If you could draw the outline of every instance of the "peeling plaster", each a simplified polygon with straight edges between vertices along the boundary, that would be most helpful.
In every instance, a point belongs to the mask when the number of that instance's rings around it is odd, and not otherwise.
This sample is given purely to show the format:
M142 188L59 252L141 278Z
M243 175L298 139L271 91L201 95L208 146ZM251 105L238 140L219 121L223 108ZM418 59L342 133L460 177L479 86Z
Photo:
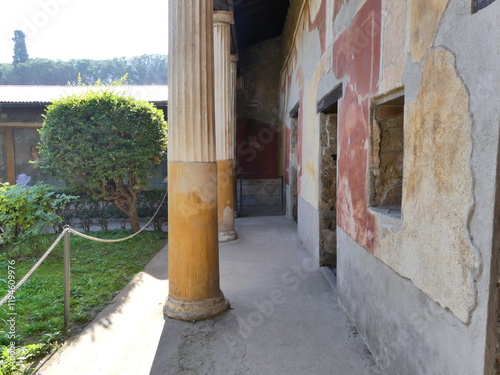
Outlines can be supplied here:
M469 3L444 0L292 0L290 9L296 7L292 36L289 32L287 55L282 70L283 105L290 109L300 100L299 168L302 211L299 220L299 233L313 233L316 227L309 189L318 189L318 176L310 180L314 164L308 159L315 135L308 126L318 124L313 112L314 102L310 97L316 94L316 102L333 82L343 82L344 96L339 102L338 177L337 219L338 230L354 241L342 249L345 255L353 256L353 244L376 255L362 254L367 263L361 263L358 256L351 257L343 276L364 291L349 301L351 311L363 304L357 324L369 327L367 341L387 354L412 327L416 330L403 345L405 358L396 357L402 369L409 370L411 362L423 369L411 373L482 373L486 305L497 303L488 294L497 292L489 281L492 209L496 186L494 180L498 147L498 106L493 105L499 87L497 34L491 32L498 23L499 0L483 11L471 15ZM371 139L370 99L403 86L405 98L405 141L403 209L402 217L367 208L368 190L367 165L371 151L367 148ZM312 77L323 63L321 78L315 89ZM325 21L317 13L325 2L326 6ZM393 298L384 299L388 290L399 290ZM308 234L300 236L309 245L313 242ZM325 36L317 26L326 22ZM311 58L309 51L320 52L320 57ZM365 268L381 264L375 273ZM496 324L496 315L489 320Z
M366 3L359 11L352 20L351 25L339 36L334 45L333 67L336 77L340 79L342 76L346 75L350 77L350 81L359 95L364 96L375 93L378 88L380 69L380 58L381 20L381 0L373 0Z
M405 64L406 26L407 0L385 0L383 7L383 37L382 56L383 60L382 67L383 71L380 86L382 92L387 92L398 87L402 86L402 81Z
M366 99L360 102L358 96L352 86L348 85L342 101L338 116L339 132L338 168L339 180L337 212L338 224L344 231L370 252L374 252L375 238L375 223L373 215L367 208L367 198L368 182L367 178L368 154L365 141L369 136L368 117L370 100Z
M421 61L427 51L433 44L439 23L449 0L434 0L430 1L426 0L412 0L411 5L411 22L410 41L412 57L414 62L418 62Z
M338 166L339 182L337 212L338 220L337 225L341 228L367 250L373 253L375 246L375 222L373 214L368 210L367 194L368 188L367 170L369 157L366 140L370 138L370 98L378 89L380 65L381 0L373 0L365 3L353 19L351 25L339 36L334 45L333 50L332 68L337 78L347 77L349 83L346 87L343 99L339 104L338 130L339 134Z
M321 53L324 53L326 46L325 42L326 34L326 0L310 0L308 8L309 12L309 20L308 31L317 30L319 31L320 42L321 48Z
M376 255L399 274L412 280L415 285L444 307L450 309L463 323L468 323L476 304L477 293L475 285L479 264L469 233L469 219L474 206L474 182L469 160L472 140L468 93L454 66L454 56L442 47L428 52L422 72L422 83L415 102L409 103L407 111L407 123L405 127L405 145L403 199L403 224L399 234L380 227L376 249Z

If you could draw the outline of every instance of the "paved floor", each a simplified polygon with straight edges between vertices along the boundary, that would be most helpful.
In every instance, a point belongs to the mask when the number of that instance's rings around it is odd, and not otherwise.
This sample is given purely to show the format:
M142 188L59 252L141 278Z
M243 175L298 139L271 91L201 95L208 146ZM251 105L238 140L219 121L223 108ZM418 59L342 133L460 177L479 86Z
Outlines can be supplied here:
M57 353L37 374L50 375L68 374L143 375L237 375L241 374L332 375L382 375L365 345L337 301L334 290L323 273L307 255L296 235L296 225L282 216L274 217L243 217L236 220L238 240L220 245L221 288L231 304L231 311L219 317L198 323L181 322L162 318L162 306L168 291L168 281L166 273L166 249L162 250L136 279L74 340L63 350Z

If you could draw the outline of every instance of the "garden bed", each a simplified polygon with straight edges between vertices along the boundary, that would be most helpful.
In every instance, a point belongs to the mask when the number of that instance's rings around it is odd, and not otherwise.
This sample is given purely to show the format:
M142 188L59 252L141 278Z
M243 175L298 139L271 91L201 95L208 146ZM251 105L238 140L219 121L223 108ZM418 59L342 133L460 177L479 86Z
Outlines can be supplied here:
M29 363L50 351L66 338L81 331L118 293L154 256L166 243L166 233L159 231L144 231L137 236L124 242L110 243L95 242L71 235L71 325L69 331L63 329L63 247L61 243L22 287L15 294L15 298L0 307L0 343L2 350L0 373L7 374L23 373L23 368L29 367ZM0 299L7 293L10 280L18 282L39 259L30 257L14 257L3 252L0 256ZM119 229L91 233L98 238L121 238L130 235L130 231ZM43 235L43 242L51 244L57 235ZM15 350L16 358L10 356Z

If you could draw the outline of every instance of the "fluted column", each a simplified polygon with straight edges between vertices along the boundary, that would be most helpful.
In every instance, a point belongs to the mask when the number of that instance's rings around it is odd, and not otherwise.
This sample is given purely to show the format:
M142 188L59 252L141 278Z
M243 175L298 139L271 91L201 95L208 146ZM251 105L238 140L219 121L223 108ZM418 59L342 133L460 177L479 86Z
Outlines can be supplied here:
M168 203L169 217L169 253L168 258L169 294L163 310L166 316L182 320L202 320L216 315L228 309L228 303L220 289L219 278L218 231L217 220L217 167L215 157L213 32L213 0L169 0L169 7L169 166Z
M231 98L232 114L231 125L233 129L233 177L234 193L233 191L234 199L234 217L237 217L237 177L236 172L237 168L236 163L237 163L236 154L237 145L236 144L237 122L237 108L236 104L237 96L237 66L239 59L238 54L232 54L230 59L231 79L231 89L230 89L232 97Z
M216 140L216 156L218 171L218 221L219 241L230 241L236 239L237 235L234 226L234 191L233 156L234 152L233 125L233 108L232 104L233 96L231 92L230 25L234 22L232 12L224 11L217 11L213 13L214 37L215 87L215 118Z

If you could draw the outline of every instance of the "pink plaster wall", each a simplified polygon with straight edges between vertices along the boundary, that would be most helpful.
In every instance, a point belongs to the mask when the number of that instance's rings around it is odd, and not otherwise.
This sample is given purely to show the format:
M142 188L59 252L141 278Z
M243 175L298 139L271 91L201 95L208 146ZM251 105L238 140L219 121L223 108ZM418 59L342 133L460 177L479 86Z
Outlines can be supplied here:
M326 40L332 36L327 36L327 22L332 22L332 17L337 16L346 2L341 0L322 0L316 13L312 15L307 7L302 17L303 25L299 20L298 31L282 72L282 93L285 97L298 88L300 108L298 122L298 192L300 197L303 189L302 176L304 168L303 147L307 131L304 121L304 112L312 110L306 106L310 98L304 98L304 81L314 79L305 75L304 71L311 71L310 62L302 61L299 48L304 48L303 43L305 36L309 33L315 32L319 36L317 42L321 49L322 61L330 61L323 69L319 60L313 71L317 74L327 74L317 70L331 69L338 81L348 82L344 89L344 97L339 103L339 115L338 119L339 137L337 220L338 226L370 252L374 252L376 240L375 218L368 210L368 176L367 172L370 132L370 97L378 92L381 61L381 21L382 7L381 0L367 0L354 17L350 25L339 34L333 36L334 40L333 45L326 45ZM333 8L333 14L327 14L327 8ZM286 160L290 158L288 146Z
M336 40L333 47L332 68L337 78L348 77L348 84L344 91L344 96L340 103L338 123L339 131L338 186L337 209L338 226L370 252L374 252L376 237L375 218L368 211L368 181L367 168L370 133L370 101L367 96L377 93L380 67L381 13L381 0L369 0L359 11L354 18L350 26Z

